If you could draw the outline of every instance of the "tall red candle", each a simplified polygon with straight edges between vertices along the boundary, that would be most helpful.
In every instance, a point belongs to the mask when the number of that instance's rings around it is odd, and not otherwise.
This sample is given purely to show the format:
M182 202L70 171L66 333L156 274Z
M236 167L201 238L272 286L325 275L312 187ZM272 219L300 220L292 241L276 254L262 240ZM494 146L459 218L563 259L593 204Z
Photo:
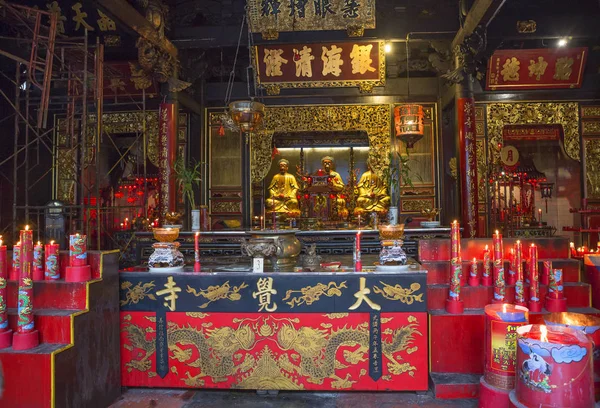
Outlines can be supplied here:
M543 266L540 282L545 285L549 285L549 278L551 274L552 270L552 261L548 260L544 260L542 264Z
M594 408L593 356L591 339L579 330L570 327L535 325L528 325L517 328L517 372L518 378L515 389L515 396L518 402L527 407Z
M15 281L19 279L21 267L21 246L19 241L17 244L13 246L12 261L12 269L10 277L10 280L15 280Z
M59 245L54 243L52 240L50 243L45 245L45 280L55 280L60 279L60 274L59 261L60 257L59 252Z
M446 301L446 311L450 313L458 314L463 312L464 308L464 304L460 298L462 271L462 265L460 243L460 228L459 224L456 220L451 223L451 266L449 288L449 295Z
M194 267L194 272L200 272L201 270L200 258L199 243L199 232L196 232L195 236L194 245L195 250L194 251L195 258Z
M25 267L24 266L25 262L33 262L33 231L29 230L29 226L27 225L24 230L20 230L21 254L21 268Z
M362 267L361 246L361 231L356 232L355 243L355 250L354 252L355 256L354 263L355 263L354 267L356 272L362 272Z
M503 247L502 236L497 229L493 236L493 253L494 257L493 261L494 293L493 303L503 303L505 298L505 283L504 270Z
M482 282L481 282L483 286L491 286L492 284L492 277L491 268L490 261L491 263L490 251L488 245L486 245L483 254L483 263L482 278Z
M4 246L0 238L0 333L8 330L7 303L7 282L8 276L7 253L7 248L5 244Z
M530 281L529 298L529 309L534 312L541 311L541 307L539 289L538 257L537 245L532 244L529 248L529 259L528 266Z
M33 280L35 281L44 280L43 252L43 247L40 241L34 246L33 255Z
M480 281L480 279L478 271L478 265L477 258L473 258L470 265L469 284L471 286L478 286Z
M516 276L515 291L515 302L517 305L526 306L526 303L524 291L524 278L523 274L522 251L522 244L520 240L517 240L515 244L514 251L514 267Z
M22 264L19 282L18 297L18 324L17 333L26 333L34 331L33 308L33 284L31 267L32 269L32 262L27 261Z
M505 274L506 279L506 283L509 285L515 285L517 280L515 264L515 252L514 248L510 248L509 251L508 270Z

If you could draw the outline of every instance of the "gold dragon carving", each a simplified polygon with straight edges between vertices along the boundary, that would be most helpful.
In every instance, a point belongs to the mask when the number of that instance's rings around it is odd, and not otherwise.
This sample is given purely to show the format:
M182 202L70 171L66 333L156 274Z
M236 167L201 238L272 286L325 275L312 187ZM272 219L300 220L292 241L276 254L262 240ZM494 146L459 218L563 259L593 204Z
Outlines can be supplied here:
M417 292L421 289L421 285L417 282L412 283L409 288L404 288L398 284L392 286L381 281L382 289L377 286L373 286L374 293L381 294L385 298L389 300L395 301L399 301L408 305L412 305L415 301L420 302L424 302L423 297L423 293L417 294Z
M214 383L226 381L232 375L235 379L234 388L247 389L271 389L294 390L305 388L295 378L302 376L313 384L323 384L324 380L331 380L331 388L348 389L368 372L363 368L357 376L347 373L343 378L337 375L336 371L368 360L370 340L368 322L334 328L331 323L321 323L319 328L301 326L298 318L276 318L271 316L253 318L233 319L234 327L229 326L214 328L211 322L202 323L200 329L190 325L180 326L172 322L167 325L168 348L173 354L173 358L190 368L181 379L187 386L198 387L205 385L204 378L209 377ZM406 373L413 377L418 369L403 359L400 353L412 354L419 348L413 344L417 336L422 336L418 329L419 323L414 316L410 316L406 325L394 329L387 327L382 333L382 353L388 360L387 364L388 374L381 378L386 381L393 381L394 377ZM127 371L137 370L155 376L151 370L151 357L156 352L154 339L148 340L147 332L154 332L152 328L144 329L138 325L131 323L130 318L125 320L122 329L126 334L127 340L123 347L130 351L136 350L138 358L125 362ZM255 356L242 351L250 351L263 341L275 342L284 352L277 358L267 345ZM337 351L342 346L352 347L356 349L344 349L343 360L336 359ZM388 323L394 317L382 318L382 324ZM188 347L180 346L192 346L196 348L199 356Z
M206 308L210 303L225 299L232 301L239 301L241 298L239 291L249 286L244 282L238 286L231 287L228 280L221 285L210 286L206 289L202 289L196 290L188 285L186 292L192 294L196 297L202 297L208 300L208 302L201 304L198 308Z
M345 280L338 285L334 282L330 282L326 285L322 283L318 283L317 285L305 287L299 290L290 290L286 291L286 296L281 300L284 301L289 300L286 302L291 308L305 304L308 306L319 300L323 295L328 297L339 296L343 295L341 291L343 288L347 288ZM299 296L291 296L295 293L301 294Z
M579 120L579 104L576 102L533 102L531 103L491 103L487 105L487 135L490 142L488 146L490 150L490 155L498 156L498 152L491 148L497 146L503 142L502 130L505 125L520 124L528 124L532 125L539 124L559 124L563 126L564 140L564 145L567 155L574 160L580 161Z

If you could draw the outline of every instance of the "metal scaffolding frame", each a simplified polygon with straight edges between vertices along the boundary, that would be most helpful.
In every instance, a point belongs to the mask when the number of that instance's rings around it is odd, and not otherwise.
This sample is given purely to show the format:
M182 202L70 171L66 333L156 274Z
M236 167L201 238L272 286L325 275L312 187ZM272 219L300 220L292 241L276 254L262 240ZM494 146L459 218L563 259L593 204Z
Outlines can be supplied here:
M76 158L75 189L76 204L63 206L67 223L67 231L90 232L90 215L95 211L96 229L96 238L90 246L99 249L118 245L108 233L108 215L115 211L120 211L120 207L101 207L98 177L98 155L103 137L113 138L103 129L104 97L104 48L97 37L95 44L89 45L87 29L82 37L57 37L57 14L28 7L3 2L0 20L16 29L21 35L1 38L13 40L28 47L29 58L23 58L0 48L0 55L15 61L15 75L12 79L2 71L0 74L14 85L15 94L13 100L0 88L0 94L14 110L14 115L8 115L0 121L14 117L14 149L12 154L0 162L0 176L12 183L12 219L10 225L0 225L0 235L10 227L12 237L16 241L19 216L26 224L35 223L39 239L44 216L48 206L30 206L30 191L44 178L51 174L54 194L56 189L54 185L57 162L57 140L53 140L60 124L56 121L51 128L47 128L47 120L50 110L66 114L62 122L65 132L67 146ZM115 100L107 105L134 105L143 113L142 134L135 138L135 144L140 137L143 141L144 179L146 175L147 144L146 125L146 95L143 91L141 102L136 101L130 94L127 102ZM41 165L40 155L47 153L52 156L50 168L43 168L41 178L31 184L30 173ZM12 161L12 171L7 175L2 169ZM144 204L147 197L147 184L144 183ZM92 130L89 118L95 118ZM91 168L97 173L92 178L90 172ZM120 155L117 164L124 159L124 155ZM89 197L96 197L94 203ZM103 244L102 235L107 238Z

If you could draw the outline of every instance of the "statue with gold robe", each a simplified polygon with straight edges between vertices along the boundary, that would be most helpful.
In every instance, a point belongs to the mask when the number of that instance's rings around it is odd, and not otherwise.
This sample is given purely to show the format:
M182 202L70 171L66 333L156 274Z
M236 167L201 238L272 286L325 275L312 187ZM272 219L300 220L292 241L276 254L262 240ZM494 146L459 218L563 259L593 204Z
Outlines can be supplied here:
M341 175L333 170L334 160L331 156L326 156L322 158L321 162L326 175L329 177L329 185L333 194L336 194L335 202L337 213L342 218L347 216L348 212L346 208L346 203L345 199L341 197L342 192L344 191L345 185Z
M383 181L369 166L368 170L363 174L357 184L358 196L354 213L369 212L381 212L387 210L390 204L390 197L388 194L387 187Z
M273 177L268 188L269 193L269 197L266 201L266 208L268 212L295 213L299 211L297 196L297 192L299 188L296 179L292 174L288 173L289 161L285 159L281 159L278 163L280 172Z

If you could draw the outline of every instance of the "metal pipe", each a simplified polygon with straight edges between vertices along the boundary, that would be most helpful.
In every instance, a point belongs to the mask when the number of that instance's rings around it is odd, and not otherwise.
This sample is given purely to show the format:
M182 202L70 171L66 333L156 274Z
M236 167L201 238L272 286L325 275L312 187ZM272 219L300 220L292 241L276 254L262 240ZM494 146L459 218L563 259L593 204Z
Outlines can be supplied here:
M83 221L89 219L85 215L84 201L85 191L85 161L87 153L87 95L88 89L87 84L88 54L87 56L88 48L88 31L86 27L84 34L83 72L82 109L82 115L80 131L81 138L79 143L80 149L80 190L79 201L82 208L81 216L82 226L82 234L87 236L87 224Z
M13 195L12 228L12 234L13 240L16 236L17 226L16 227L17 213L17 192L18 194L17 186L18 158L19 124L20 114L19 110L20 102L20 63L16 61L15 65L16 69L15 74L15 101L13 107L16 113L14 121L14 130L13 165Z

